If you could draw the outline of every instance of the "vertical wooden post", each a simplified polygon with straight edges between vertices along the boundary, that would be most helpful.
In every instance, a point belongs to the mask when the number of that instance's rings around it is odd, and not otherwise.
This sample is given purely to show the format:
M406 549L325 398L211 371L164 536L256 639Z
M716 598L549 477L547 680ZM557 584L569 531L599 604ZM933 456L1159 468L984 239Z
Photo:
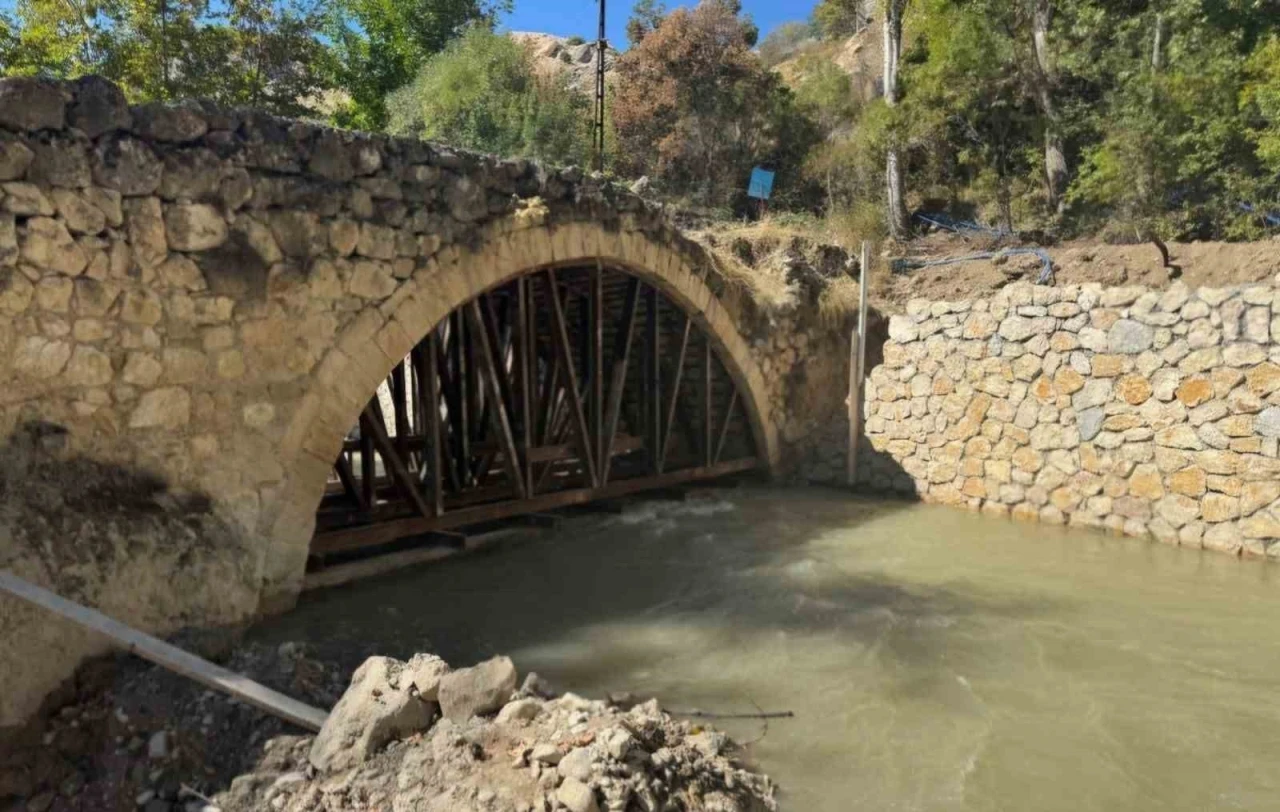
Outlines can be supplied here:
M646 357L647 364L645 372L646 378L643 407L646 429L645 445L648 453L650 468L655 475L660 472L660 447L662 433L660 355L661 347L660 317L658 290L650 286L646 291L647 306Z
M604 270L601 262L598 258L595 268L591 271L589 303L591 340L590 365L590 393L589 397L591 434L595 439L595 450L598 467L603 471L607 467L604 461L608 452L603 434L605 405L604 396L603 364L604 312L603 283Z
M521 432L521 449L524 479L529 491L529 496L533 495L534 485L532 464L529 453L532 446L534 430L531 403L531 392L536 391L536 363L534 341L532 336L528 281L528 277L522 277L516 280L517 304L517 331L519 338L516 362L519 373L518 384L519 392Z
M848 405L849 433L847 463L847 486L852 487L856 486L858 470L858 453L862 431L862 407L863 383L865 379L865 361L867 334L868 302L868 287L870 272L870 250L867 242L863 241L861 248L859 285L860 295L857 329L851 337L850 356L850 372Z
M372 510L377 504L376 464L372 431L366 416L362 413L359 419L360 433L361 468L361 483L363 494L363 503L367 510ZM376 403L377 396L376 391L374 397Z
M704 337L704 376L703 399L703 416L704 420L703 445L704 465L710 467L712 463L712 431L713 427L712 406L712 349L709 335Z
M428 440L428 445L424 452L424 458L430 466L432 504L434 515L439 517L444 511L442 467L443 463L442 446L445 440L440 418L440 389L438 373L439 352L438 347L438 330L433 328L428 335L421 371L423 378L422 392L425 405L424 413L425 423L424 433Z

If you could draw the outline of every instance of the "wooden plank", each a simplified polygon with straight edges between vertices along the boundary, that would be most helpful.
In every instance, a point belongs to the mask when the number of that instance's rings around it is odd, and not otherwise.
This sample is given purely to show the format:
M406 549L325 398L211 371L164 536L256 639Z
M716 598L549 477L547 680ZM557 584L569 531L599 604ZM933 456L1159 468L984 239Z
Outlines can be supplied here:
M498 365L493 353L495 348L490 345L491 334L484 322L484 315L478 302L472 299L469 310L477 346L477 354L481 360L479 374L488 388L493 405L490 415L502 452L504 468L522 499L527 492L508 412L499 377Z
M667 453L670 441L672 427L674 423L676 407L678 402L686 355L692 328L692 320L686 316L685 323L676 365L666 417L665 428L663 432L660 446L657 452L658 462L658 472L662 473L665 467Z
M591 272L589 298L591 345L591 393L589 397L591 425L591 432L595 440L596 460L604 460L610 455L604 445L603 431L604 409L603 352L604 330L603 326L605 305L603 294L604 269L599 259Z
M529 513L540 512L643 492L758 469L762 463L755 456L713 465L667 472L659 476L649 476L614 481L597 488L582 488L551 492L516 501L508 501L450 511L443 516L434 518L408 518L360 527L345 528L317 534L312 541L312 554L323 555L383 545L402 538L430 531L462 527Z
M555 270L547 270L546 281L550 292L553 327L553 342L560 356L561 364L565 371L567 396L572 424L577 441L582 451L582 457L586 470L588 482L595 484L599 482L592 448L591 438L582 402L581 393L573 366L573 362L563 308L559 299Z
M515 412L513 389L510 381L508 360L509 352L509 330L506 326L506 306L503 307L503 317L494 311L493 296L485 295L481 299L480 313L482 318L484 332L488 340L488 345L493 361L493 367L499 386L499 393L510 421Z
M376 504L376 460L374 452L374 444L372 436L372 429L367 426L367 417L362 413L359 419L360 435L361 469L363 496L363 503L366 510L373 508ZM378 397L375 392L374 403Z
M727 437L729 428L738 399L738 393L736 388L734 388L731 395L721 426L719 437L712 460L713 465L718 464L720 460Z
M442 372L442 381L445 385L449 408L449 416L454 443L453 461L460 487L471 485L470 466L470 450L469 405L465 396L466 358L464 347L463 320L459 311L450 314L449 365L442 365L442 370L448 368L448 374Z
M367 405L365 411L366 423L370 426L374 443L383 459L384 465L403 494L423 517L432 517L433 513L417 486L417 482L397 452L387 434L375 401Z
M325 711L305 704L268 688L241 675L202 659L172 645L117 621L100 612L65 599L50 591L30 583L7 571L0 571L0 589L11 595L47 610L80 626L103 635L127 651L208 687L225 693L250 705L310 731L319 732L328 716Z
M425 417L425 432L429 442L429 450L425 456L430 469L432 506L434 515L439 516L444 512L443 501L443 467L442 448L444 441L440 417L440 391L438 371L438 331L432 330L427 337L426 345L422 352L421 372L423 384L423 398L426 404Z
M341 452L335 463L335 467L344 492L362 510L368 510L369 506L355 480L351 466L344 452Z
M632 340L633 328L638 309L640 286L638 278L630 277L621 322L615 341L615 350L603 431L603 447L606 451L603 457L601 467L601 484L607 484L611 465L612 454L611 450L620 417Z
M516 280L516 331L518 338L516 346L515 364L517 369L517 388L516 393L520 418L520 445L523 463L523 477L528 486L533 488L532 463L530 459L530 453L533 442L532 410L530 401L534 376L535 348L530 331L530 326L527 276Z
M703 441L703 450L704 464L708 466L712 465L712 438L713 426L712 403L712 349L709 335L704 337L704 368L703 411L704 422Z
M559 403L561 367L559 353L553 355L550 371L539 402L538 415L538 423L539 427L536 440L537 444L544 444L548 441L551 431L554 416Z
M646 356L647 363L643 410L646 420L646 436L648 441L650 469L655 473L660 473L660 448L662 440L661 379L660 356L661 350L660 299L656 288L649 286L646 291L647 307Z
M402 458L407 458L407 449L403 444L405 439L413 432L408 419L408 396L406 382L405 364L402 362L396 365L392 373L390 389L393 401L393 409L396 432L396 447Z
M530 450L530 454L534 462L543 463L577 459L574 446L566 444L539 447ZM613 452L615 456L633 452L644 448L644 438L628 435L619 435L613 444Z
M526 525L500 529L485 533L464 537L467 543L463 546L448 542L404 551L379 555L361 560L329 567L306 575L303 584L303 592L342 585L363 579L398 571L403 569L477 551L506 539L531 539L540 536L535 527Z

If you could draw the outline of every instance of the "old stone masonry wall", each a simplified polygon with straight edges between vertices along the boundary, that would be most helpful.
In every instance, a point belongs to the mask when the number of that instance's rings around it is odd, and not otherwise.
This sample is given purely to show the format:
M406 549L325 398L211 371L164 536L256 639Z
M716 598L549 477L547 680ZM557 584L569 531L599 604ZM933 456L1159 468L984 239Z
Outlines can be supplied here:
M1149 535L1166 543L1280 559L1280 291L1274 286L1191 290L1178 283L1161 292L1132 288L1008 286L987 302L911 302L907 314L893 317L883 363L872 370L866 394L866 445L859 477L871 487L917 493L928 501L1051 523L1103 528L1133 536Z
M735 376L769 460L778 457L765 384L738 325L751 322L749 301L719 300L727 288L700 245L685 237L659 208L579 168L549 169L524 160L505 161L413 140L373 136L200 103L129 105L118 87L91 76L71 83L20 77L0 80L0 566L151 632L238 621L288 606L301 586L317 505L344 436L389 370L450 311L497 284L560 262L600 261L640 276L692 314ZM5 597L0 602L0 728L23 720L84 655L100 651L102 644Z

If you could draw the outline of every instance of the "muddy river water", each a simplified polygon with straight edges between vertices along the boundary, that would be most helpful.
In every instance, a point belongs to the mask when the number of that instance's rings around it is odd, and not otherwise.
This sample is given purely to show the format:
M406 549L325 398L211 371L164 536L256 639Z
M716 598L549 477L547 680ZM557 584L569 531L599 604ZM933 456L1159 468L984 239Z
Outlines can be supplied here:
M784 810L1280 810L1280 566L1074 530L1017 524L940 508L859 500L820 490L745 490L704 491L683 502L640 502L620 514L579 517L536 539L308 596L296 612L259 630L268 640L306 639L354 664L366 653L437 652L456 665L507 652L522 672L535 670L561 688L596 697L619 689L659 696L668 708L729 712L794 710L793 720L720 722L781 785Z

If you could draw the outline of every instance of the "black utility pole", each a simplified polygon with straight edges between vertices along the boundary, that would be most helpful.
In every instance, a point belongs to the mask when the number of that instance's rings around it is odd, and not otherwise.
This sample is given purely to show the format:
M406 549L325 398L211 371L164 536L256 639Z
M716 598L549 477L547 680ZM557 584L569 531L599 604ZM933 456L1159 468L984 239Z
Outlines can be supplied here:
M605 163L605 103L606 88L605 84L607 40L606 25L606 0L599 0L599 25L597 45L596 98L594 138L596 168L597 172L603 172Z

